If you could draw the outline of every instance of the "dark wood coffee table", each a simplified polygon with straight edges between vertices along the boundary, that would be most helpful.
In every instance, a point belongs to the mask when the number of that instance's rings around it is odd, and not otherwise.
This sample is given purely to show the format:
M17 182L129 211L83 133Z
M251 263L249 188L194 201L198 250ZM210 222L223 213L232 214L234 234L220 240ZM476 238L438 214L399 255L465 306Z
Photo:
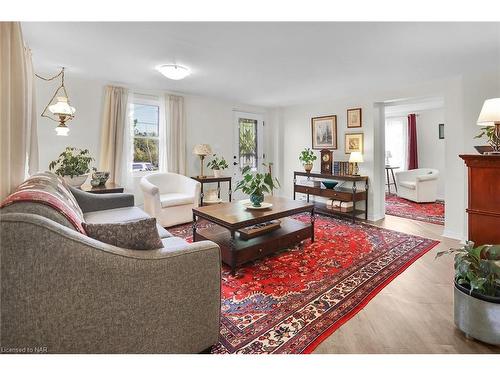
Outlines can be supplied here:
M222 261L231 267L233 276L237 266L250 261L258 259L271 254L281 249L289 247L309 237L314 242L314 204L282 198L268 196L265 201L273 204L272 208L261 210L248 210L239 202L224 203L215 205L200 207L193 209L193 241L210 240L218 244L221 249ZM247 240L240 239L239 229L277 219L281 219L281 227L275 230ZM289 217L302 212L310 212L310 223L302 223ZM199 217L217 225L202 229L196 228Z

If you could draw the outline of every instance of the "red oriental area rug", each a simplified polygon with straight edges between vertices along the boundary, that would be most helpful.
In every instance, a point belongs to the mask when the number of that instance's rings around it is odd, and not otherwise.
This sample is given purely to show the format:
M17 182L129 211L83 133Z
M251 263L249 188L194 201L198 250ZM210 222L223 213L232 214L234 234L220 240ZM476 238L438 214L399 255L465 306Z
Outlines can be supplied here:
M444 225L444 202L424 203L418 203L410 201L393 194L386 194L385 214L406 218L435 224Z
M315 226L315 242L305 241L295 247L246 265L239 269L233 278L225 264L222 271L222 312L220 341L213 349L213 353L244 353L255 354L286 353L310 353L321 342L364 307L378 292L416 260L436 245L437 241L388 230L365 224L354 224L338 219L317 215ZM172 234L191 240L191 226L189 224L169 229ZM309 216L298 215L296 219L309 222Z

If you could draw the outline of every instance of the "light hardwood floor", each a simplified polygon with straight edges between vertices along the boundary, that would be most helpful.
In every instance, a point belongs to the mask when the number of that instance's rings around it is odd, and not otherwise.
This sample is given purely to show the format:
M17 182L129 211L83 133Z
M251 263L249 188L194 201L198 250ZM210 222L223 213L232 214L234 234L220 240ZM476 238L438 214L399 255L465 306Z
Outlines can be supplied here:
M437 251L459 246L459 242L441 236L443 226L386 215L386 218L373 224L381 227L441 241L442 242L415 262L371 300L368 305L318 346L313 353L354 353L358 354L377 353L500 353L500 348L469 340L454 326L453 317L453 258L449 256L434 260Z

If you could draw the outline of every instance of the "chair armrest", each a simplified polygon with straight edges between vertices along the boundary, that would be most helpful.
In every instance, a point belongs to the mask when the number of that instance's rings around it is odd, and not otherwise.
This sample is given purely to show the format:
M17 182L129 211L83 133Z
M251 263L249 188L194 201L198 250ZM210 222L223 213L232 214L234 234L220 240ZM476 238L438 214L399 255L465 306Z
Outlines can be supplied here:
M419 176L415 179L420 182L423 181L429 181L438 179L438 175L434 173L430 174L428 174Z
M165 242L169 248L147 251L126 250L99 242L38 215L26 214L6 214L1 217L2 261L2 332L2 345L17 347L44 345L52 353L197 353L217 342L219 333L221 278L220 248L212 242L204 241L191 244L173 238Z
M155 185L150 182L145 178L143 176L140 181L140 186L144 194L147 194L153 196L157 194L159 194L159 188Z
M86 192L76 188L70 187L70 189L80 207L84 213L88 212L135 206L134 205L134 195L125 193L96 194Z

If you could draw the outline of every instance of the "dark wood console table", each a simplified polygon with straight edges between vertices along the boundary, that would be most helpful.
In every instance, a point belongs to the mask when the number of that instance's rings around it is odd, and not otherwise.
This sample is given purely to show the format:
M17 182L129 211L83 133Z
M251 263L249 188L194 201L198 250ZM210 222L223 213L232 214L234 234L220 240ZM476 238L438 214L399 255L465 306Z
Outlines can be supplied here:
M98 194L119 193L123 193L124 192L124 188L123 187L111 182L108 182L104 185L100 185L96 187L92 187L91 185L87 185L85 184L80 187L81 190L91 193Z
M344 212L336 211L327 208L325 204L317 202L315 204L315 212L322 213L328 215L338 215L351 218L353 223L359 215L364 215L364 219L367 220L368 210L368 176L339 175L325 174L311 172L311 173L295 171L293 180L294 184L294 201L296 198L296 193L302 193L307 195L307 203L311 195L347 202L353 201L353 210L350 212ZM345 181L352 182L352 188L341 188L328 189L321 186L309 186L297 184L297 176L304 176L309 178L318 178L323 180L340 181ZM364 210L356 208L356 202L365 201L365 206ZM358 190L358 182L362 183L362 190Z

